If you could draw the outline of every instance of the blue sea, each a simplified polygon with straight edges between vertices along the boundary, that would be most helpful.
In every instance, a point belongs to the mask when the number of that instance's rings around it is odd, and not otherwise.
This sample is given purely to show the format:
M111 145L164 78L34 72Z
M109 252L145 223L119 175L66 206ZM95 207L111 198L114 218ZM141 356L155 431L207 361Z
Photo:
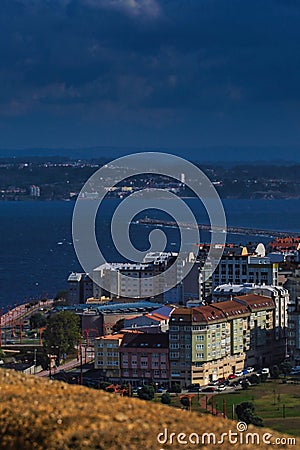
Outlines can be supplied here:
M70 271L81 271L74 249L71 234L71 225L74 202L56 201L50 202L34 201L32 202L0 202L0 307L22 302L29 299L55 296L58 291L66 288L66 281ZM232 226L249 227L264 229L300 232L300 200L223 200L228 224ZM105 255L109 261L120 260L120 256L116 251L110 235L110 218L121 200L108 199L103 202L97 218L98 240ZM145 250L149 247L148 235L151 227L147 227L140 225L131 225L131 235L134 245L141 250ZM208 223L207 215L197 200L186 200L199 222ZM167 250L176 251L179 239L178 229L166 229L168 239ZM266 242L268 238L263 238L235 235L228 235L227 241L246 243L251 239ZM209 237L208 233L201 238L208 241Z

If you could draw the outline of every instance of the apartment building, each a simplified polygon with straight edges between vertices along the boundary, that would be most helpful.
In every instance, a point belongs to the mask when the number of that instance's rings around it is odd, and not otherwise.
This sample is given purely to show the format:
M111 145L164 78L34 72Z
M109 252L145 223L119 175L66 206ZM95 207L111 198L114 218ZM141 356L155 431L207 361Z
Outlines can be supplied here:
M275 336L275 304L272 298L259 295L252 294L225 301L195 308L181 308L174 310L171 316L169 329L170 363L170 377L171 383L178 383L182 386L198 383L202 386L222 378L226 378L231 374L242 370L249 365L262 366L282 357L282 352L284 348L284 339L276 343Z
M280 286L269 286L267 285L259 286L252 283L246 283L241 285L227 284L219 286L213 291L213 302L219 302L230 299L232 297L240 296L250 294L256 294L272 298L274 301L276 306L275 313L275 322L274 326L275 330L275 339L278 341L284 340L287 336L288 324L288 311L290 303L290 295L287 288Z
M273 364L281 362L285 356L285 340L283 335L280 339L276 339L276 329L275 325L276 307L274 300L270 297L263 296L255 294L250 294L242 296L235 297L235 301L245 306L247 306L250 311L250 315L245 333L246 343L245 347L246 357L246 365L260 367L269 366Z
M72 272L68 278L68 301L70 305L75 305L87 303L87 299L93 296L93 282L87 273L82 273Z
M121 344L124 334L114 334L101 337L95 339L95 360L94 367L100 371L101 377L108 379L112 381L119 381L121 376L119 348Z
M125 334L119 349L120 355L121 378L123 382L130 382L133 386L137 386L141 384L146 384L152 382L167 387L169 384L169 340L167 334L158 334L144 333L142 334Z
M156 252L149 252L145 257L142 263L135 264L127 263L118 263L104 264L94 269L93 273L94 285L94 298L100 298L103 296L114 298L150 298L163 303L179 303L184 302L185 296L184 292L186 287L188 297L197 297L199 293L199 274L197 270L192 270L190 274L186 277L186 281L182 280L184 267L189 264L192 268L194 261L194 254L188 254L184 257L178 257L178 253Z
M254 250L250 250L246 247L226 247L224 253L218 266L212 277L212 289L214 290L217 286L228 283L233 284L255 283L257 285L269 285L278 286L278 263L272 263L269 257L265 256L265 248L263 244L259 244Z

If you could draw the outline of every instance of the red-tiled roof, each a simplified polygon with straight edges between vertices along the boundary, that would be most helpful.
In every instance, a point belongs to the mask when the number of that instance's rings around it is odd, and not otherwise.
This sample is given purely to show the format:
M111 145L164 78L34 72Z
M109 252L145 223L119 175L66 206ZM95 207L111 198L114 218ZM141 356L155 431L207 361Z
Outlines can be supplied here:
M236 299L241 301L247 304L249 307L251 311L256 310L270 309L275 308L275 304L272 298L270 297L263 296L256 294L247 294L242 296L236 297Z

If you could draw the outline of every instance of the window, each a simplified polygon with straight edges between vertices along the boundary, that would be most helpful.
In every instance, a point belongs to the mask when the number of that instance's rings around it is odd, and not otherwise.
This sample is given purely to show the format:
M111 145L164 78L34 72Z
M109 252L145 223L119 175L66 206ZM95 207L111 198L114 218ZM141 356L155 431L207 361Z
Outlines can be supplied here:
M204 345L203 344L199 344L197 345L196 346L196 350L203 350L204 349Z

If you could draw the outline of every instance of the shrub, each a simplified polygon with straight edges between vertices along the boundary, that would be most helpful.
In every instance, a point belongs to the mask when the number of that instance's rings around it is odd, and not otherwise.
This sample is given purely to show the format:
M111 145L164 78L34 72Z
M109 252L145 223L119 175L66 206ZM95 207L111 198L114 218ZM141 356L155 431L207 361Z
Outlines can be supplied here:
M171 403L171 398L169 393L166 393L162 395L161 399L161 403L165 405L170 405Z
M249 402L243 402L243 403L237 406L236 409L236 413L238 417L239 420L246 423L247 424L252 424L256 426L261 427L263 426L263 420L255 414L255 407L253 403Z
M138 390L138 397L142 400L150 401L154 399L155 393L154 388L151 386L144 385L141 389Z

